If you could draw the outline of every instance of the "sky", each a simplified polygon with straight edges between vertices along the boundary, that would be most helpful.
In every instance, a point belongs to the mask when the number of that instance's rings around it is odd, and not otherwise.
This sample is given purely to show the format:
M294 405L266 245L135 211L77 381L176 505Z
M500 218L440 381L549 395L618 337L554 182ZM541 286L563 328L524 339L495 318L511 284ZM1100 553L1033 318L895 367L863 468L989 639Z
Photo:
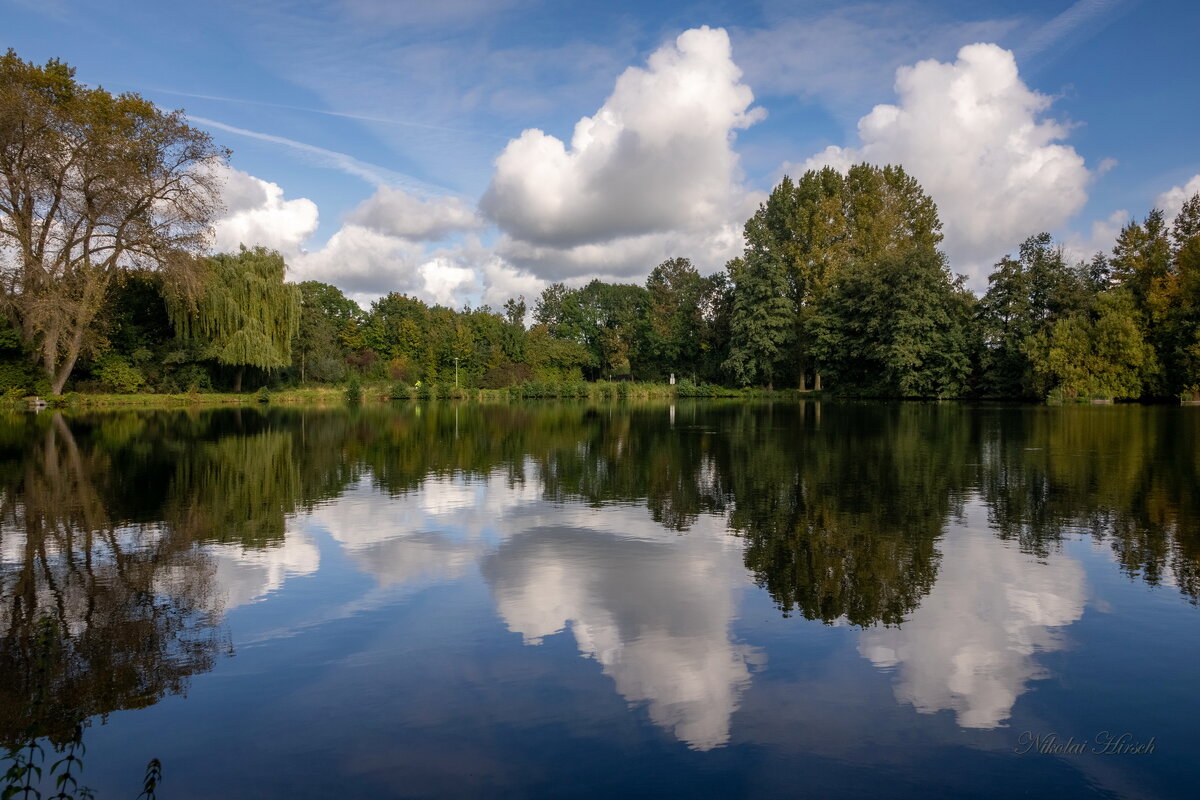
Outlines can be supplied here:
M220 172L225 210L215 229L214 248L262 245L284 253L291 279L330 282L364 305L393 290L454 307L535 298L550 281L578 285L594 278L638 283L666 257L688 257L707 275L741 252L743 224L782 176L829 164L901 163L938 203L950 268L982 292L992 265L1030 235L1049 230L1074 258L1109 249L1122 224L1161 206L1169 216L1200 187L1200 63L1195 57L1200 5L1188 0L1129 0L829 2L819 0L583 2L543 0L258 0L252 3L74 2L70 0L0 0L0 45L35 63L58 57L76 68L78 81L116 91L135 91L166 109L180 109L233 153Z

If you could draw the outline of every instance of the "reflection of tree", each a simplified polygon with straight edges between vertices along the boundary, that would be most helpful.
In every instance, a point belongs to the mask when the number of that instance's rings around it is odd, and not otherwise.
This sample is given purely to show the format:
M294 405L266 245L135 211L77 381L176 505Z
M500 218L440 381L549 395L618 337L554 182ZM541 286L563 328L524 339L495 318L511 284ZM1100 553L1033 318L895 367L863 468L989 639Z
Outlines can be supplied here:
M1025 550L1042 556L1057 546L1064 532L1083 531L1109 543L1123 571L1153 584L1172 582L1193 602L1200 601L1200 463L1196 449L1200 423L1186 408L1122 406L1097 408L1072 407L994 411L983 418L982 492L991 511L990 522L1002 538L1017 540Z
M546 499L566 503L644 503L655 520L669 529L687 531L701 514L725 514L733 530L747 538L746 562L783 610L830 621L843 616L858 624L897 623L916 606L936 578L937 539L968 493L982 491L1000 537L1018 539L1027 551L1044 554L1068 527L1082 527L1109 541L1124 569L1153 583L1169 579L1194 598L1200 595L1200 501L1197 497L1196 426L1168 408L1053 409L1029 407L972 408L954 404L679 403L674 414L664 405L556 403L496 406L437 404L361 410L342 448L347 459L360 459L378 486L393 494L418 489L429 476L487 475L503 469L514 482L537 478ZM325 421L306 416L308 435L323 425L342 426L342 415L330 413Z
M173 525L192 539L239 543L252 547L283 543L286 526L286 515L295 511L300 497L299 464L293 453L293 433L282 430L265 430L244 435L227 435L213 442L199 443L188 449L177 465L166 515Z
M11 746L44 735L57 744L72 741L78 724L91 716L151 705L164 695L182 692L190 675L210 669L222 641L213 619L203 611L212 571L201 552L156 526L127 525L112 516L92 478L108 469L107 455L98 449L84 452L60 415L41 423L40 439L27 454L19 480L3 489L0 574L0 744ZM165 569L185 578L172 580L170 594L157 591Z
M734 503L730 525L747 539L746 562L785 613L796 611L807 618L830 622L843 617L856 625L899 624L933 585L937 570L936 541L957 505L966 477L967 415L956 406L815 404L811 407L778 406L764 414L748 409L740 413L730 429L728 461L721 466L728 472Z
M62 738L87 715L152 703L211 662L216 634L200 609L214 609L213 566L196 543L220 541L258 549L282 543L290 515L339 495L365 475L388 495L419 489L430 477L501 476L514 484L536 481L545 500L576 505L638 504L667 529L686 533L707 515L716 515L745 540L745 563L785 612L828 621L898 624L912 614L938 577L939 537L968 494L979 492L997 535L1041 556L1054 549L1065 531L1083 530L1109 543L1122 569L1151 583L1173 583L1191 600L1200 599L1200 480L1195 449L1200 423L1186 408L968 408L956 405L679 402L673 411L666 405L559 403L496 405L433 403L316 411L282 409L103 414L0 419L0 590L0 729L11 739L32 722ZM61 657L44 680L55 707L33 713L32 642L40 620L51 619Z

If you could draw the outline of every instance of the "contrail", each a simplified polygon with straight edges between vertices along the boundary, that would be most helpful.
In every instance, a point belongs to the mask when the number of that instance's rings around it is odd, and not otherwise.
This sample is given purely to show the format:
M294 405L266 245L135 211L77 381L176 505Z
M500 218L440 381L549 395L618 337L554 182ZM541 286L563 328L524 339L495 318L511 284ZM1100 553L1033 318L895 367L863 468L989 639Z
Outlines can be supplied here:
M148 90L164 94L221 102L291 110L362 121L399 126L418 128L437 131L458 133L466 135L500 139L505 137L490 133L465 129L357 113L344 112L240 98L186 92L168 89L157 88Z
M1089 23L1096 23L1122 5L1127 0L1079 0L1067 9L1036 30L1019 49L1023 59L1030 59L1050 49Z
M281 145L305 154L319 165L336 169L362 179L375 186L385 185L402 188L415 194L430 196L444 196L451 193L446 189L420 180L405 174L355 158L345 153L331 150L284 137L240 128L200 116L188 115L188 119L198 124L242 136Z

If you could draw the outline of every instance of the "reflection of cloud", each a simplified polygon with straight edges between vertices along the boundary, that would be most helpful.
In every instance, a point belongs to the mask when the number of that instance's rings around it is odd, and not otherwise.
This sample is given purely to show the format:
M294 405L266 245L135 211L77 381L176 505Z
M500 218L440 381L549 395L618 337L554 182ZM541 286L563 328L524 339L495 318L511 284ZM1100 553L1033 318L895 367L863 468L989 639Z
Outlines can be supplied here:
M750 648L732 643L728 630L735 613L735 588L746 580L737 548L730 547L722 525L703 523L683 537L656 541L599 530L559 525L530 529L506 542L484 562L483 571L495 593L498 610L510 628L532 645L569 626L582 654L599 662L629 703L647 703L651 719L696 749L708 750L728 741L731 717L749 680L749 667L757 656ZM618 528L642 528L645 510L622 507L590 512L593 519L604 519Z
M1014 703L1029 681L1045 677L1033 654L1062 647L1057 630L1081 618L1085 597L1085 577L1079 562L1059 555L1043 562L996 538L981 525L959 529L941 542L942 561L937 584L902 627L866 630L860 638L859 652L877 667L897 669L896 697L924 714L953 709L960 727L992 729L1010 717Z
M295 531L288 531L282 543L265 547L249 548L234 544L214 544L205 548L216 564L214 583L215 592L221 600L220 607L227 611L235 607L255 602L280 589L288 577L315 574L319 567L320 557L317 547L308 535Z
M696 749L709 749L728 741L731 715L738 705L757 654L730 641L729 627L736 614L736 590L750 581L741 562L741 545L717 518L704 517L684 536L655 524L644 507L614 506L598 510L580 505L552 506L542 501L543 485L538 479L514 480L499 470L483 478L430 476L419 488L382 504L370 478L312 513L311 523L330 532L360 569L374 577L381 586L405 588L458 578L478 562L491 587L502 619L530 645L569 626L583 655L597 660L629 703L648 703L650 718ZM537 470L531 462L522 470L531 476Z
M319 550L308 534L295 530L288 530L282 543L253 548L231 543L209 544L202 547L205 563L212 565L211 582L203 593L206 611L219 615L240 606L260 601L281 588L288 577L316 574L320 563ZM155 590L166 595L185 594L190 583L196 582L195 565L185 564L165 570L155 577Z
M481 480L431 477L419 488L388 503L380 502L378 491L366 478L335 502L316 509L311 516L314 523L324 528L343 546L360 569L374 577L381 586L457 578L481 556L484 534L519 506L538 499L541 488L532 482L510 485L506 477L498 473Z

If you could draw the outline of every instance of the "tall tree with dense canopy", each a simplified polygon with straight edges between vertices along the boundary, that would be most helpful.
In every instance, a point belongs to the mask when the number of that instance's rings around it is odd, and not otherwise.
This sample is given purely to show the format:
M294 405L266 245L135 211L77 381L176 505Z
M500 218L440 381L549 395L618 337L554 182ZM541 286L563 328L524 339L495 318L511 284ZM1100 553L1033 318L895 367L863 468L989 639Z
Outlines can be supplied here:
M1200 192L1184 203L1172 226L1172 248L1173 268L1170 281L1171 309L1167 321L1170 349L1165 356L1169 366L1171 389L1200 400Z
M243 247L238 254L220 254L205 260L206 275L202 294L195 306L190 308L177 302L172 305L172 319L182 337L204 342L204 356L220 364L236 367L234 391L240 391L245 367L252 366L268 370L289 366L291 359L291 344L298 331L301 307L301 292L298 286L284 282L286 266L281 254L260 247L250 250Z
M814 337L813 352L829 373L838 392L862 395L898 397L953 397L965 395L970 366L969 326L974 298L959 282L952 279L939 252L920 249L868 261L858 262L844 270L825 297L812 322Z
M219 187L213 166L227 159L228 152L215 146L208 134L188 125L182 111L164 112L136 94L115 95L77 83L74 70L57 59L39 67L9 51L0 60L0 288L4 310L38 360L54 394L60 394L81 354L87 350L107 289L117 272L134 267L163 269L178 291L186 292L194 286L191 254L202 251L219 202Z
M648 297L646 335L647 359L656 377L663 377L671 373L690 375L695 373L702 355L703 301L705 281L687 258L673 258L665 261L651 271L646 283Z
M731 314L729 355L724 366L742 386L757 383L773 386L776 377L782 377L782 368L789 354L788 350L794 339L796 309L788 290L788 279L782 263L761 250L748 250L746 257L732 260L727 267L735 287ZM746 224L749 231L754 219Z
M1096 278L1103 273L1100 264L1068 266L1062 247L1055 244L1047 232L1026 238L1019 248L1018 258L1005 257L998 262L989 278L989 289L979 303L976 323L984 340L980 366L980 390L985 396L1010 398L1043 396L1046 388L1035 376L1029 349L1030 337L1047 336L1057 320L1088 309Z
M1026 346L1031 362L1035 385L1042 396L1056 390L1066 398L1138 398L1142 394L1147 377L1158 371L1154 349L1144 339L1132 294L1128 288L1117 288L1099 294L1090 311L1077 312L1061 318L1050 328L1041 330L1027 341Z
M813 327L828 293L844 273L866 263L899 263L911 253L933 254L942 237L936 206L916 181L900 167L857 164L843 174L829 167L806 172L796 183L786 176L745 226L746 250L736 271L755 285L743 287L735 274L734 309L729 367L744 381L747 373L745 366L772 360L772 375L796 377L802 389L811 370L819 387L821 364L813 357L828 350L817 345L818 332ZM781 317L764 316L763 303L788 319L780 326ZM777 285L770 295L762 293L768 283ZM764 283L764 276L778 277Z
M307 380L330 381L340 380L345 375L346 335L362 313L357 305L334 286L316 281L305 281L298 285L301 295L301 311L295 339L292 345L293 355L301 384Z

